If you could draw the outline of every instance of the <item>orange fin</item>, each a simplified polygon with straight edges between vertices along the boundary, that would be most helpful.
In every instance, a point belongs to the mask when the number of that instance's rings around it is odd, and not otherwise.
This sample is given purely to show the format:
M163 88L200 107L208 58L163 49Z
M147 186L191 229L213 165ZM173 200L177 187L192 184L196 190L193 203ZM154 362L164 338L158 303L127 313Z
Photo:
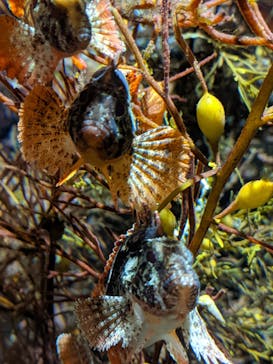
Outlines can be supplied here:
M163 123L163 117L166 110L166 105L165 103L159 94L151 87L149 87L146 91L143 98L141 99L142 105L142 107L144 111L144 115L158 125L162 125ZM162 89L162 83L159 83L159 84Z
M68 132L66 123L67 117L67 111L63 106L58 96L51 88L39 85L37 85L29 94L26 98L24 104L19 113L20 117L18 128L19 132L18 140L22 143L21 150L26 161L34 165L41 170L46 170L49 175L55 175L58 173L60 177L66 176L71 172L72 168L79 158L76 148Z
M148 205L152 210L157 208L157 205L168 196L171 192L182 184L187 178L190 167L192 156L188 140L179 133L179 131L168 126L161 126L150 130L136 137L133 142L132 154L128 154L104 167L102 171L106 177L115 202L119 196L125 204L130 205L137 210L140 210L144 205Z
M17 79L22 85L32 85L35 83L48 83L53 77L53 73L58 63L62 56L51 47L48 42L42 42L36 37L34 37L34 29L30 26L17 19L7 16L0 16L0 27L1 31L0 36L0 71L5 70L8 77Z
M7 3L10 10L16 17L21 18L24 16L25 0L7 0Z
M72 178L77 172L80 167L84 164L84 161L82 157L80 157L76 163L72 166L70 171L65 175L63 175L56 185L58 187L62 185Z
M115 23L114 19L110 10L111 5L109 0L94 0L89 3L87 10L92 28L92 35L91 39L90 48L92 48L100 54L111 58L112 59L116 58L119 54L125 51L125 44L120 38L118 29Z
M143 78L142 74L139 73L134 70L132 70L126 74L126 78L129 86L130 94L133 101L135 96L136 98L139 90L139 88L140 84Z
M87 64L79 55L75 55L71 57L72 61L72 63L76 66L78 70L82 71L87 69Z

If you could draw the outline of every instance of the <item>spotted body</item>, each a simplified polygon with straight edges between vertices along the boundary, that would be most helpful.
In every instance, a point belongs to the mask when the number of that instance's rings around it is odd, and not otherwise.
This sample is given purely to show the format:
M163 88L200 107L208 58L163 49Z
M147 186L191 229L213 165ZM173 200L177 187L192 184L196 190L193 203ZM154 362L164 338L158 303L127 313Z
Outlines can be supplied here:
M149 228L137 232L127 239L126 243L122 245L113 265L111 273L107 285L106 295L130 295L151 313L158 314L180 310L181 318L190 311L192 310L195 305L199 286L197 275L192 267L193 260L191 252L180 241L169 239L165 236L157 236L153 228Z
M102 68L95 72L90 81L82 91L72 101L69 97L61 99L60 95L49 87L38 85L34 87L27 96L20 111L19 130L18 140L22 143L21 149L25 160L41 170L46 170L48 174L59 178L60 184L64 181L84 163L89 163L94 167L98 168L106 178L116 204L118 196L127 205L139 210L145 205L153 209L174 190L180 186L187 178L192 160L192 156L189 140L176 129L164 125L148 130L141 134L135 127L134 116L131 109L130 95L127 82L121 71L112 66Z
M82 156L92 164L98 166L107 160L115 159L129 151L132 145L134 128L134 119L131 111L128 85L124 76L117 68L110 66L98 70L92 77L90 83L82 90L69 109L68 122L70 134L78 150Z
M127 359L123 362L129 363L133 355L152 343L162 339L177 327L181 326L191 310L195 307L199 292L199 281L197 275L192 267L193 259L191 254L181 241L173 240L159 234L155 226L138 230L129 236L119 250L114 261L108 278L105 295L78 301L76 305L76 312L81 330L88 340L92 347L105 351L119 343L127 352Z
M40 35L54 47L67 55L71 55L87 48L91 40L91 25L90 20L86 11L86 2L83 0L38 0L36 1L31 1L31 15L37 35Z
M25 99L24 106L20 111L19 134L19 140L23 143L22 150L26 159L40 169L46 169L50 175L59 174L60 179L70 173L79 158L97 167L110 160L119 157L130 149L133 137L134 121L130 109L130 98L127 83L121 72L114 67L110 66L102 68L94 74L87 86L78 94L71 105L64 105L58 95L50 87L36 86Z

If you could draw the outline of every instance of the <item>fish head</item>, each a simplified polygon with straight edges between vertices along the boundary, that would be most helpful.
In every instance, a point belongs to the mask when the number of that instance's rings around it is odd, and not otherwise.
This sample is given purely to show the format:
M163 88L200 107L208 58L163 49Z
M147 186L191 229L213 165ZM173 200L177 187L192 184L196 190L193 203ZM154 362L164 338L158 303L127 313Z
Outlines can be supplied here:
M101 68L92 76L91 80L80 93L71 106L69 113L68 121L70 134L79 152L86 162L98 167L106 161L118 158L128 152L131 147L133 138L134 122L130 107L130 96L127 81L120 71L114 67L110 66Z

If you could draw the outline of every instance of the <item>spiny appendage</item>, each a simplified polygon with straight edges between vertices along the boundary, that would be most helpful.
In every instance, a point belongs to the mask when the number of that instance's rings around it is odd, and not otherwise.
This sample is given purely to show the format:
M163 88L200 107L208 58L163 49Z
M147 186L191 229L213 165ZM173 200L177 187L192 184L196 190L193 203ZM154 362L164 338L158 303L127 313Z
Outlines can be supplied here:
M167 126L162 126L148 131L134 138L131 153L101 169L108 181L114 200L117 201L117 197L121 198L125 204L130 205L137 210L141 209L143 205L148 205L151 209L155 209L158 204L186 180L190 167L192 156L188 140L184 137L176 130Z
M21 144L21 150L26 161L34 165L40 170L46 170L48 174L53 176L58 173L60 177L68 174L79 158L75 147L68 133L66 124L67 118L67 111L64 109L58 96L52 89L44 86L37 85L29 94L26 98L22 108L19 113L20 117L18 128L19 132L18 140Z
M90 45L90 50L94 49L96 51L100 54L110 57L111 59L115 59L120 53L124 52L126 48L124 42L120 38L118 30L113 17L110 10L111 5L109 0L94 0L87 5L87 11L90 21L92 25L92 37Z
M195 309L190 312L190 313L182 328L184 339L189 347L189 344L198 360L202 360L207 364L216 364L220 363L225 364L232 364L232 362L220 349L208 331L206 325L204 321L201 317L196 307Z
M49 43L53 47L57 50L64 53L64 56L69 56L87 48L91 40L91 25L88 17L86 13L86 2L82 0L64 0L60 1L44 0L38 0L30 10L31 15L36 33Z
M42 42L35 34L34 28L14 18L7 16L2 16L0 19L1 34L0 35L0 69L6 71L8 77L17 79L22 85L32 85L36 82L43 84L49 82L53 77L53 72L61 58L59 54L53 52L50 46L47 42Z
M58 356L62 364L89 364L93 363L92 359L92 355L87 343L83 337L79 334L69 333L64 333L59 335L56 341L56 344Z
M140 331L142 323L140 319L136 317L131 303L127 298L120 296L99 296L101 297L90 298L82 300L78 300L75 305L75 311L80 328L92 347L102 351L108 350L111 347L117 345L120 341L123 348L128 347L136 338Z

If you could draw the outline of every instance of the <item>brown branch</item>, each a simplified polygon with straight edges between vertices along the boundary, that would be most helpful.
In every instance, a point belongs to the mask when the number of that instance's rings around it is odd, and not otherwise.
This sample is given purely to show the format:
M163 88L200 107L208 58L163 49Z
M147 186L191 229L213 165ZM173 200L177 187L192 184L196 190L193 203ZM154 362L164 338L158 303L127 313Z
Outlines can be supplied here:
M236 0L239 9L246 22L252 31L259 37L261 37L265 39L269 42L273 43L273 34L267 24L262 15L256 2L257 1L241 0Z
M149 84L159 95L164 101L169 112L173 118L178 129L183 136L188 139L192 150L196 157L201 160L206 166L208 162L207 159L199 149L195 145L187 133L185 125L181 115L178 111L170 96L166 95L162 90L159 84L150 74L145 64L141 54L132 36L128 30L122 18L116 8L112 8L112 13L118 26L126 41L132 53L133 53L141 71L143 72L143 76Z
M266 46L271 49L273 49L273 44L266 39L262 37L240 36L224 33L215 29L214 27L206 24L200 24L199 27L204 30L207 34L217 41L222 42L226 44L236 45L247 46Z
M56 249L56 254L60 256L65 258L81 268L82 269L87 272L92 276L97 279L100 277L100 273L95 270L88 265L88 264L81 260L72 256L72 255L67 253L59 247L59 248Z
M164 77L164 87L163 87L166 97L168 97L169 93L169 87L170 65L170 51L168 42L169 36L169 16L170 0L162 0L161 10L162 26L162 41L163 55Z
M16 113L18 113L18 108L15 104L14 101L4 95L4 94L0 92L0 102L1 102L6 106L12 111Z
M143 72L143 76L150 85L156 91L166 104L167 107L170 113L173 117L179 130L183 136L185 136L188 138L183 120L181 116L170 97L167 97L161 88L159 84L150 74L145 64L141 54L132 36L128 30L122 18L116 8L112 8L112 13L120 30L124 37L132 53L133 53L141 71Z
M181 78L182 78L191 73L194 72L194 67L190 67L185 70L176 74L176 75L170 77L170 82L173 82ZM206 64L212 60L212 59L216 58L217 54L218 53L214 52L212 54L204 59L198 63L199 67L200 67Z
M229 234L233 234L242 238L250 241L250 243L257 244L261 246L267 251L272 254L273 254L273 246L270 245L264 242L259 240L248 234L246 234L232 227L226 225L222 223L218 223L214 222L217 226L219 230L223 231Z
M188 44L184 39L181 33L180 28L178 24L178 20L177 18L178 14L179 13L175 12L173 18L173 24L175 37L177 42L180 46L184 53L188 61L193 68L197 77L199 80L201 84L204 93L209 91L208 90L208 89L199 64L194 54Z

